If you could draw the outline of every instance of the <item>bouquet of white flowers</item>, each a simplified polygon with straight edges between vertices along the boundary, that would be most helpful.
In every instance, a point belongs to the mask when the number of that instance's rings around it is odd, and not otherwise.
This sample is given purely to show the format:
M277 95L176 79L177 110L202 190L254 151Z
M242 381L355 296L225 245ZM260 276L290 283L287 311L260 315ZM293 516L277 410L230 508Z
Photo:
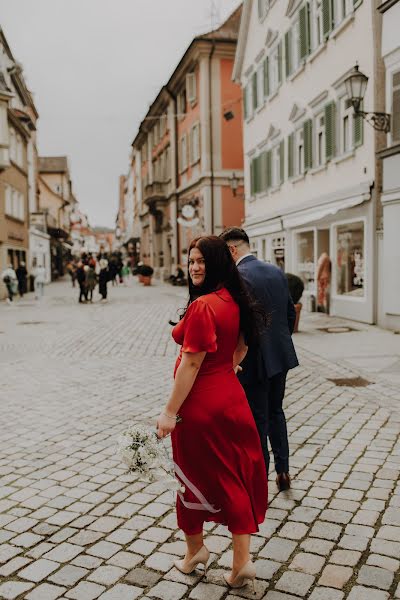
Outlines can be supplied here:
M169 489L181 490L182 487L179 481L174 477L174 467L168 457L166 449L162 441L157 436L154 430L140 424L132 424L120 437L118 447L118 453L124 463L127 465L129 472L137 473L152 482L158 482L166 484Z

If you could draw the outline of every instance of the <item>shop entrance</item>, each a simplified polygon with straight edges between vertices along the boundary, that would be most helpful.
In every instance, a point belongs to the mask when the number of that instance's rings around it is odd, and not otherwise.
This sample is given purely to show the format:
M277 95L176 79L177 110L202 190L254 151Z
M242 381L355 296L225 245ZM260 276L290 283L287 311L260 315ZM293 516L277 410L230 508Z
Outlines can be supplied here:
M316 274L317 282L317 297L316 301L317 307L317 311L329 314L330 306L331 282L331 275L332 269L330 253L330 229L317 229L317 270Z

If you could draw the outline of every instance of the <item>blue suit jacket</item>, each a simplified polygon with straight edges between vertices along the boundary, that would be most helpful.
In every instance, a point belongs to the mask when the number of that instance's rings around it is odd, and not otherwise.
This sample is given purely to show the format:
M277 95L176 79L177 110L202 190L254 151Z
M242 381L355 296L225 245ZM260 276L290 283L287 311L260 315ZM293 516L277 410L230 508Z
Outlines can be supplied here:
M293 332L296 315L294 305L289 293L286 276L278 267L263 262L252 256L248 256L239 263L238 269L250 293L263 307L269 318L269 324L261 336L259 348L250 348L248 353L242 365L243 371L240 375L241 383L250 383L256 379L270 378L277 374L286 372L299 364L291 337Z

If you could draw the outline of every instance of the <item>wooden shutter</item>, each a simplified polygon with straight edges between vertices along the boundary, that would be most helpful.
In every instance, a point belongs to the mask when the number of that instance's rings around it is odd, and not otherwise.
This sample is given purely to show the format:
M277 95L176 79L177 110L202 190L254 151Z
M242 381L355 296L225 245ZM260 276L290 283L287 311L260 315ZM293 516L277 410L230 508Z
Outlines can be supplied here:
M299 14L300 36L300 58L303 60L309 55L310 51L310 7L308 1L301 9Z
M262 172L262 155L259 155L257 159L257 193L263 192L262 187L262 181L263 177Z
M254 183L255 179L254 174L254 159L251 159L250 164L250 192L251 196L254 196L255 192L255 187Z
M243 96L244 114L244 118L247 120L249 116L248 97L248 85L246 85L243 90Z
M196 84L196 77L195 73L188 73L186 76L186 80L187 98L190 103L194 103L196 100L197 95Z
M267 189L268 189L273 186L272 185L272 152L270 149L266 154L266 171Z
M292 33L290 29L289 31L286 32L285 37L285 64L286 78L287 76L288 78L292 71L291 49L292 44L291 41L291 37Z
M283 139L280 143L279 151L280 159L280 183L282 184L284 181L285 174L284 151L284 141Z
M328 37L332 29L333 21L332 0L322 0L322 8L323 30L323 34L325 38Z
M278 83L281 84L282 82L282 41L280 41L278 45Z
M253 110L255 110L257 108L258 104L258 98L257 79L257 72L254 72L252 78L252 84L253 104Z
M311 118L304 123L303 128L304 150L304 168L306 171L312 168L313 161L313 157L312 138L313 123Z
M400 71L393 75L392 82L392 142L400 142Z
M288 178L293 177L294 173L294 133L293 133L289 135L288 140Z
M336 105L333 101L325 106L325 135L326 157L327 161L331 160L335 155L336 151Z
M264 13L263 9L265 0L258 0L258 16L260 20L263 18Z
M264 83L263 87L264 93L264 98L268 97L269 93L269 57L266 57L264 61L264 71L263 69Z

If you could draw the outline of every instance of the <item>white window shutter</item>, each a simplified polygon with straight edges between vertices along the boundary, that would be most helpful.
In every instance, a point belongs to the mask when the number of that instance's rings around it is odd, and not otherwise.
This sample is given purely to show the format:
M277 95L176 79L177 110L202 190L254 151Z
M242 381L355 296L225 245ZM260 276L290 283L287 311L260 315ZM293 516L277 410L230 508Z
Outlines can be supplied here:
M197 98L196 81L196 77L195 73L190 73L186 75L186 82L187 96L188 100L191 104L195 102Z

